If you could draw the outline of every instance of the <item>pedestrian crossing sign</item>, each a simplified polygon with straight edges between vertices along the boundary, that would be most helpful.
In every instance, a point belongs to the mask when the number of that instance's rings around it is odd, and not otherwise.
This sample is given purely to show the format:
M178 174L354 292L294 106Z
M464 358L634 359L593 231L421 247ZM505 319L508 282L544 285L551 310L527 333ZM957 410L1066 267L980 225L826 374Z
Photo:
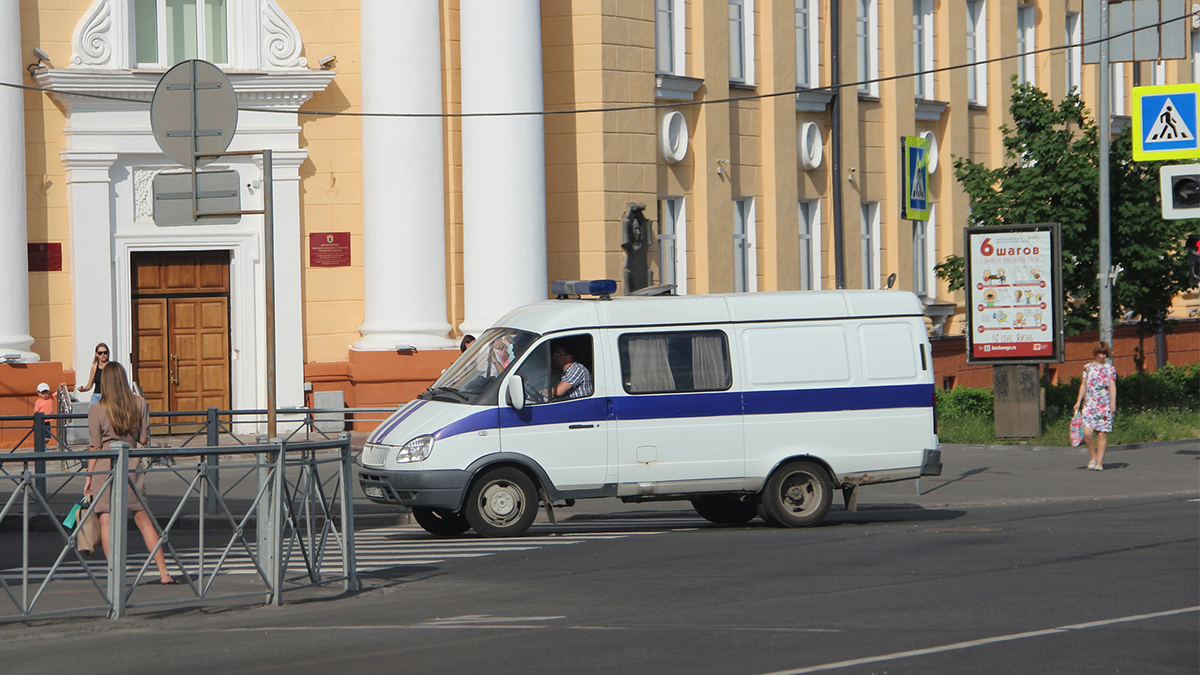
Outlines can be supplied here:
M1132 91L1133 115L1132 119L1133 145L1133 160L1138 161L1149 161L1200 158L1200 104L1200 84L1191 83L1179 85L1134 87Z
M903 136L902 141L902 154L904 162L902 212L901 219L929 221L928 167L930 147L928 139L915 136Z

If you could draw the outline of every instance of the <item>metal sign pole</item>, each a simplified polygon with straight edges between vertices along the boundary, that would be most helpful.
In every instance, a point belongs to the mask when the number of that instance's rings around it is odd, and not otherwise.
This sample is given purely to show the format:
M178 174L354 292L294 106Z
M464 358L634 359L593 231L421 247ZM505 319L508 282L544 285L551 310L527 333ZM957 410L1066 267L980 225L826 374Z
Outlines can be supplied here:
M1110 170L1109 163L1111 130L1110 107L1109 100L1111 85L1109 50L1109 0L1101 0L1101 31L1099 73L1099 200L1098 236L1099 252L1098 270L1099 288L1099 339L1111 345L1113 333L1110 244Z

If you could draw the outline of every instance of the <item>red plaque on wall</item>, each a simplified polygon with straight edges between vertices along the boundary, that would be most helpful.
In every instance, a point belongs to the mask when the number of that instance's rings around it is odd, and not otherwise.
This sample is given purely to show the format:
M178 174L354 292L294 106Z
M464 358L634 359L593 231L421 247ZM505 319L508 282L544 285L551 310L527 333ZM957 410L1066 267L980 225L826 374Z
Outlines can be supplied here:
M326 233L310 233L310 267L329 267L350 266L351 262L350 241L350 232L328 232Z
M62 256L61 243L28 243L28 268L29 272L40 271L62 271Z

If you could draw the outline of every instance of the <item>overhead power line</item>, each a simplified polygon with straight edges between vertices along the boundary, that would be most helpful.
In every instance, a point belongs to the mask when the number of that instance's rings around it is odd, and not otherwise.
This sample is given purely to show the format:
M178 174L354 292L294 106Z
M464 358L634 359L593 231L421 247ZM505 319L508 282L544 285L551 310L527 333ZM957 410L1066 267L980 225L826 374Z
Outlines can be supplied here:
M814 92L834 92L839 89L852 88L974 67L1039 54L1089 46L1121 38L1139 31L1155 28L1177 21L1191 19L1193 15L1189 13L1184 15L1097 38L966 63L907 73L842 83L836 86L801 88L744 96L667 103L535 111L459 113L419 113L300 110L294 111L245 107L238 110L248 112L303 115L322 117L394 118L464 118L574 115L690 107L750 101ZM149 105L151 101L46 87L0 82L0 86L59 95Z

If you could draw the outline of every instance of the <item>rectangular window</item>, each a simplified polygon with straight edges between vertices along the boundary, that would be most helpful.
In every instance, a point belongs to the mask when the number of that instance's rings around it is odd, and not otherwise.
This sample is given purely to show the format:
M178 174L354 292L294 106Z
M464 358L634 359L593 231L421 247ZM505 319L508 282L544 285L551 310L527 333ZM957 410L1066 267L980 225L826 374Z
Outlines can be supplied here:
M821 286L821 275L820 256L821 252L820 233L820 200L811 200L799 202L799 285L800 290L819 290Z
M684 239L686 228L684 217L684 197L664 197L659 200L660 232L657 237L659 245L659 270L662 284L672 284L676 286L675 293L679 295L685 294L686 271L684 267L686 252Z
M184 60L200 58L218 64L227 64L229 60L228 48L229 34L227 0L135 0L133 22L135 34L134 45L136 59L139 66L170 67Z
M932 0L913 0L913 38L914 50L913 71L923 73L914 76L914 93L917 98L933 98L933 74L929 71L933 70L933 35Z
M926 267L928 267L927 236L927 221L913 221L913 239L912 243L913 261L913 292L922 297L928 296L928 284Z
M1017 59L1018 71L1018 82L1024 84L1035 85L1034 71L1035 61L1035 55L1031 53L1036 49L1035 36L1035 7L1023 4L1018 6L1018 29L1017 50L1022 56Z
M674 72L673 0L655 0L655 28L656 40L655 44L656 56L656 71L661 74L670 74Z
M734 292L751 292L756 290L755 265L755 233L753 203L753 198L742 198L734 201L734 226L733 241L734 263Z
M795 15L797 85L810 88L820 86L819 77L818 0L796 0Z
M677 393L728 390L732 385L732 372L726 333L718 330L669 332L629 333L618 337L618 344L623 386L626 393L633 394Z
M861 241L862 289L873 289L878 288L879 242L878 232L879 226L879 202L864 202L861 206Z
M1070 47L1065 50L1066 64L1066 83L1068 92L1073 88L1079 88L1081 84L1081 47ZM1079 44L1081 40L1081 29L1080 14L1076 12L1067 12L1066 17L1065 29L1066 35L1066 42L1070 44Z
M877 90L877 83L871 82L877 76L877 29L875 0L856 0L856 20L858 89L860 93L874 95Z
M986 105L987 71L987 64L982 62L987 60L986 39L986 7L985 0L969 0L966 4L967 20L967 62L977 64L967 69L968 102L978 105Z
M729 22L729 80L737 82L744 82L746 75L746 66L744 38L745 8L742 0L728 0Z

